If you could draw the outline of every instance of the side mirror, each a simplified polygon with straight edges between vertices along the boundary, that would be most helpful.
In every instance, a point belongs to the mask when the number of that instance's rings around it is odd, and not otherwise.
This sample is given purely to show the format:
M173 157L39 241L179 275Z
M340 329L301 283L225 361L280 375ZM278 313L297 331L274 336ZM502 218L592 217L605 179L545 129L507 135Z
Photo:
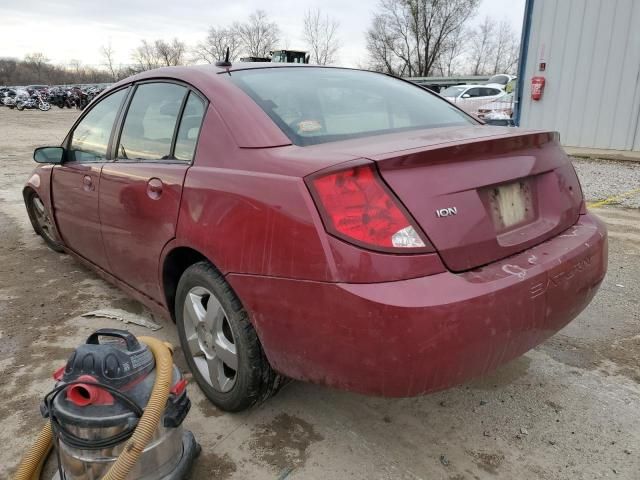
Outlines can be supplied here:
M60 147L40 147L35 149L33 154L33 158L37 163L60 164L62 163L64 156L64 148Z
M463 94L461 98L469 98L471 97L470 94L466 93L464 94Z

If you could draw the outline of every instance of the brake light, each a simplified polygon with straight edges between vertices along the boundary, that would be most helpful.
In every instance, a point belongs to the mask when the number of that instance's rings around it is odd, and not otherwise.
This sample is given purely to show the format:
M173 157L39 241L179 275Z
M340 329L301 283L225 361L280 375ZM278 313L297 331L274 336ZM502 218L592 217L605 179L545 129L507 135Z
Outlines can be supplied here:
M350 242L378 250L419 249L424 252L427 247L413 223L389 190L378 176L373 165L360 165L353 168L318 176L311 179L310 184L322 215L326 228L329 232Z

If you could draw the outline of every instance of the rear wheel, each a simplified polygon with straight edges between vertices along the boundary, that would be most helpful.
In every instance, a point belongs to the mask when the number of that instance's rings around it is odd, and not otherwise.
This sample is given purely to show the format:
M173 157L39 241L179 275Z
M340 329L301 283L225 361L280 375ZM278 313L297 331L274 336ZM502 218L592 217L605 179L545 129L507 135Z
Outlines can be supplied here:
M64 252L63 244L58 239L55 233L52 221L41 199L35 191L30 191L26 197L27 212L35 232L42 237L46 244L54 251L62 253Z
M265 356L256 333L241 303L221 274L207 262L199 262L188 268L180 279L177 290L175 309L176 321L181 344L187 363L200 387L212 403L222 410L236 412L244 410L274 394L282 383L282 378L272 370Z

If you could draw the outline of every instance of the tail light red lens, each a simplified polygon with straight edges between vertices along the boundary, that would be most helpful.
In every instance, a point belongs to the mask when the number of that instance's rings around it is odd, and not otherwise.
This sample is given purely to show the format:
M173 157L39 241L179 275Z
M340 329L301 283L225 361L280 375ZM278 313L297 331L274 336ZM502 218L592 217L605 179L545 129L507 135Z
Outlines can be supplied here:
M379 177L373 165L360 165L350 169L330 173L312 178L310 184L322 215L326 228L329 232L347 241L373 249L386 251L391 250L396 251L400 249L410 253L434 251L420 235L418 229Z

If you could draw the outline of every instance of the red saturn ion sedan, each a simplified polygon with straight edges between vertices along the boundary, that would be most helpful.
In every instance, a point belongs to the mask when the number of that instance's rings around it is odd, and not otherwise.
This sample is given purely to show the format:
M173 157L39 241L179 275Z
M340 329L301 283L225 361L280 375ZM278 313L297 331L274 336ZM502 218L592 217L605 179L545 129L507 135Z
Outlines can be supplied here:
M97 98L82 114L60 146L39 148L33 155L40 164L23 188L26 206L35 230L54 250L68 252L156 312L175 320L186 359L199 385L213 403L225 411L240 411L273 394L285 377L319 383L351 391L394 397L414 396L460 384L521 355L562 328L590 303L607 269L607 238L604 224L586 210L578 178L555 133L486 126L444 100L414 84L382 74L341 68L242 63L225 66L176 67L149 71L121 81Z

